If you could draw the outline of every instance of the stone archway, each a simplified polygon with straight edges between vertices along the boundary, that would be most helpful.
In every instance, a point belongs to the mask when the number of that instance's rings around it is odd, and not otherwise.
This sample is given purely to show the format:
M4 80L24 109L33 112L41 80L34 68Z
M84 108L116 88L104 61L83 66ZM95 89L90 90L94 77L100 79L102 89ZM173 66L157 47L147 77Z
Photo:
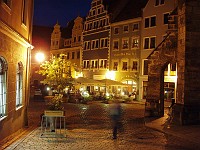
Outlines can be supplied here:
M177 91L176 102L173 108L173 122L178 123L182 125L187 124L200 124L200 66L199 68L200 61L200 41L200 31L198 27L200 26L200 20L199 13L200 5L199 0L179 0L177 10L177 22L171 25L175 26L178 32L173 32L169 33L165 40L159 44L157 48L149 55L148 60L148 74L148 84L147 89L146 112L150 112L150 115L157 116L163 116L163 97L162 92L163 77L162 70L167 63L177 62Z
M148 81L147 92L146 107L146 111L150 112L150 114L148 115L155 116L163 116L164 114L164 70L169 63L173 64L176 63L177 40L177 35L173 32L174 33L169 33L166 37L158 46L149 56L148 59Z

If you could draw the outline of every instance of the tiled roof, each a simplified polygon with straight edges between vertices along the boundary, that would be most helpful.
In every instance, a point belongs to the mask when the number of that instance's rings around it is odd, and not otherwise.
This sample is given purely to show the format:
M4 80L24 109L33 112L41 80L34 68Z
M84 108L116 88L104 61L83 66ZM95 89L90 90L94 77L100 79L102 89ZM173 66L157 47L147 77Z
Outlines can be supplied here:
M149 0L111 0L109 4L108 10L111 15L111 22L117 22L130 19L133 18L141 17L142 15L142 8L144 8L148 1Z

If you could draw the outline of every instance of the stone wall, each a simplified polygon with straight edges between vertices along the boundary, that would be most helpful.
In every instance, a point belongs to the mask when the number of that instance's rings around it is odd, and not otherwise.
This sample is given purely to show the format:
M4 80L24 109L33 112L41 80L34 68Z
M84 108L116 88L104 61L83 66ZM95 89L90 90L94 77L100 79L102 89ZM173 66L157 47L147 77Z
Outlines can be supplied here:
M10 37L5 34L1 32L0 33L0 56L4 58L6 61L8 66L7 77L7 110L7 114L6 118L5 118L0 121L0 141L23 127L24 127L24 109L26 105L25 98L26 98L25 94L28 89L26 89L26 69L27 51L27 47L24 46L14 40ZM23 73L23 80L24 78L23 87L23 106L20 108L16 110L16 82L17 66L19 62L22 62L24 68Z

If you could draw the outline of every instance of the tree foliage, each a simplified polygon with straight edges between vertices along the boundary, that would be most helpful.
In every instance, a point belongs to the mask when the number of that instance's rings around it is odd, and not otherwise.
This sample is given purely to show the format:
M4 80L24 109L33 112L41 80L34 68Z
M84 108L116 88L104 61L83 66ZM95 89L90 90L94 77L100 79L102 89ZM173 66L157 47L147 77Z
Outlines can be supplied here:
M66 60L66 55L62 54L57 57L53 56L49 61L45 61L44 63L40 65L40 69L36 72L39 74L46 77L43 81L40 81L44 84L48 84L49 85L58 91L59 93L62 92L65 87L70 86L72 85L72 81L71 70L74 69L75 66L72 65L71 62Z

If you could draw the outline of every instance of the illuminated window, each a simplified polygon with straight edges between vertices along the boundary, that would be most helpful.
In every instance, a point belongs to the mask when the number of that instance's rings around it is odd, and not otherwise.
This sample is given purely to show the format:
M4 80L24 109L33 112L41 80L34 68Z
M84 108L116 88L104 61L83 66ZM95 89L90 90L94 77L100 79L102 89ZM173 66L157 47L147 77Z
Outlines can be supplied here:
M83 68L85 69L89 69L90 65L89 64L89 60L83 60Z
M22 106L22 96L23 82L23 64L20 62L19 61L17 68L16 83L16 105L17 109L18 107Z
M139 48L139 38L132 38L132 48Z
M122 71L128 71L128 62L126 61L122 61Z
M6 97L7 93L7 64L5 60L1 57L0 58L0 119L6 116L7 100L7 95Z
M99 68L101 68L106 69L107 67L107 59L100 59L99 62Z
M98 60L91 60L91 68L98 68Z
M119 63L117 62L113 62L113 69L114 71L118 71L118 67Z
M123 39L122 42L122 49L128 49L129 48L129 44L128 39Z
M132 71L137 71L138 69L138 62L139 61L135 60L133 61L132 62Z

